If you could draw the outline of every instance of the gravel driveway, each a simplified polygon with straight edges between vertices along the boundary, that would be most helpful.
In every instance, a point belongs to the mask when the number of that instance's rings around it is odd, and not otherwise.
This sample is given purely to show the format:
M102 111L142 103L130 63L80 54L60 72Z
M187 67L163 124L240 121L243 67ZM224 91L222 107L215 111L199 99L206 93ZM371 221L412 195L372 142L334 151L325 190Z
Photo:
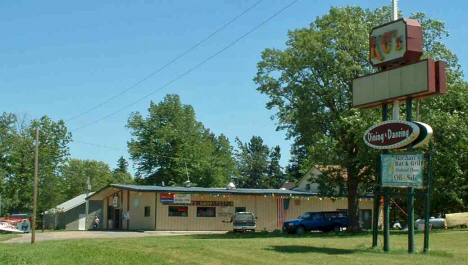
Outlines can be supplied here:
M61 231L59 232L52 232L36 233L36 241L38 242L42 241L55 240L84 239L87 238L114 238L137 237L146 237L169 236L194 235L205 234L223 234L227 232L223 231L147 231L143 232L125 231ZM31 242L31 233L27 234L22 234L18 237L0 243L24 243Z

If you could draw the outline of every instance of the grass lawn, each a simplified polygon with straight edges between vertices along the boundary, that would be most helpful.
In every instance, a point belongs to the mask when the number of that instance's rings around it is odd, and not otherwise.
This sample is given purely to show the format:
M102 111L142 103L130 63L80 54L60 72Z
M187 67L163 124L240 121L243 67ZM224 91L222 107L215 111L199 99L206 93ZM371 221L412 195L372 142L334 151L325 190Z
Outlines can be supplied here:
M28 244L0 244L0 264L156 264L313 264L344 264L348 265L355 264L415 264L468 264L468 230L458 231L436 231L431 234L431 254L420 253L412 255L406 253L407 241L406 233L393 233L390 239L392 253L384 253L380 249L370 249L371 234L353 235L355 236L314 233L302 237L285 235L263 234L238 234L161 237L106 239L95 239L40 242L34 245ZM423 235L418 233L415 240L418 251L421 252ZM5 235L0 235L0 240L4 239ZM383 237L379 237L380 244Z
M16 234L4 233L0 233L0 242L4 241L17 237L17 235Z

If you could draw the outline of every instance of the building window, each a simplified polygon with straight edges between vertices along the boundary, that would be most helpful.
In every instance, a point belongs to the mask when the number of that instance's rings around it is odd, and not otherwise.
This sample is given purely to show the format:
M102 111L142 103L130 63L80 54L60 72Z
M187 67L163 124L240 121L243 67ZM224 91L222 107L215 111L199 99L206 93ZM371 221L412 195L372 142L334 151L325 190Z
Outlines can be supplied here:
M186 206L169 206L169 210L168 215L170 217L187 217L188 215L188 207Z
M214 207L197 207L197 217L216 217L216 208Z
M246 207L236 207L235 209L235 213L242 212L246 212Z
M146 217L150 217L150 206L145 206L144 211L144 216Z
M305 189L308 190L312 189L311 188L311 184L309 183L308 185L307 183Z

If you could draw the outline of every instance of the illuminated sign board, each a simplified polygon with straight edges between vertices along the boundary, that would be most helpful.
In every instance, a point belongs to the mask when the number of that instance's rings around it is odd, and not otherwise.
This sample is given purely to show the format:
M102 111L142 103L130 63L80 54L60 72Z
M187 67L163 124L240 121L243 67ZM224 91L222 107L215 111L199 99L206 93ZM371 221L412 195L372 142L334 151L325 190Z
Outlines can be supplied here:
M422 28L418 21L410 19L399 19L372 29L369 40L369 52L371 64L375 67L385 68L392 65L399 65L403 63L417 62L422 55L423 37Z

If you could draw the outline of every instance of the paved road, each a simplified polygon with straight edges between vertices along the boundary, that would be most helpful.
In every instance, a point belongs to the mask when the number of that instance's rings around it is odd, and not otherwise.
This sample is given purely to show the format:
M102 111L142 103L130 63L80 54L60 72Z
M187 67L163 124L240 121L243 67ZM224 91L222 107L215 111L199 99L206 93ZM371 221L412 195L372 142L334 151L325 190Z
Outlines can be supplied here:
M201 234L223 234L227 232L221 231L147 231L143 232L125 231L61 231L59 232L52 232L36 233L36 242L54 240L85 239L86 238L114 238L137 237L146 237L169 236L194 235ZM1 243L22 243L31 242L31 234L22 234L18 237Z

